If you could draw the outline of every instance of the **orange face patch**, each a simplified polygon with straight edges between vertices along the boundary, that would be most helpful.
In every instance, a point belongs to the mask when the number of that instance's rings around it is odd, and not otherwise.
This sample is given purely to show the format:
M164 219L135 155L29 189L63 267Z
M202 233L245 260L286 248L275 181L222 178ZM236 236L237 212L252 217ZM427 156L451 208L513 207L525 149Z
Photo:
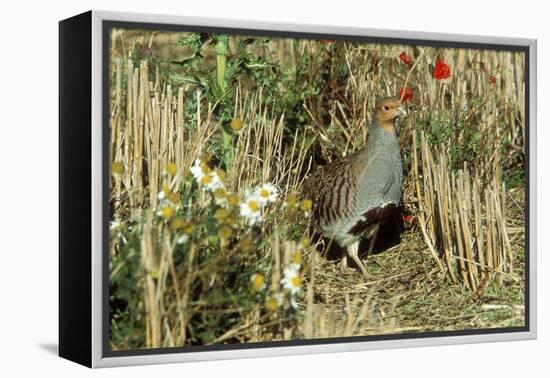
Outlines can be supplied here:
M398 97L392 97L390 98L386 98L380 101L377 105L375 109L375 113L376 121L377 125L383 129L388 132L394 132L394 123L396 118L401 115L401 103Z

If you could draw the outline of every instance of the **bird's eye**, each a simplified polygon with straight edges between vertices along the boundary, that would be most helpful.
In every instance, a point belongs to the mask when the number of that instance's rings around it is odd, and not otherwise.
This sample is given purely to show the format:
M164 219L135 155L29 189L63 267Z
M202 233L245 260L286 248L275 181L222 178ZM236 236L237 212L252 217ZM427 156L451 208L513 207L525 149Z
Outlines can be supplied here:
M384 111L388 111L389 109L390 108L386 105L383 107Z

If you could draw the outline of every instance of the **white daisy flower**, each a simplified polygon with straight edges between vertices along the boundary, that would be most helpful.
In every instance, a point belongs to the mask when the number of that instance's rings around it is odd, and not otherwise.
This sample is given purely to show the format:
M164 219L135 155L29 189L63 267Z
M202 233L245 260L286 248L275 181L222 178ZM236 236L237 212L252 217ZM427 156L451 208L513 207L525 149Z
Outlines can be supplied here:
M224 183L221 177L216 171L209 169L209 167L199 159L196 159L194 165L190 169L191 173L197 182L206 189L213 192L220 188L224 188Z
M284 275L281 281L281 283L285 289L289 290L291 297L300 292L301 290L301 286L302 282L296 264L290 264L292 265L284 269Z
M282 293L277 293L268 297L267 296L266 302L265 304L267 309L272 312L275 312L282 305L283 301L283 297Z
M199 182L203 179L206 174L206 173L203 168L203 164L200 159L196 158L194 165L190 168L190 170L194 178Z
M183 244L187 242L189 238L190 237L186 234L183 234L176 239L176 243L179 244Z
M265 183L256 188L255 193L261 205L264 205L268 203L273 203L277 200L278 190L273 184L269 183Z
M200 181L205 187L208 190L213 192L217 189L220 188L224 188L224 184L217 173L215 171L211 172L204 178ZM205 178L209 178L210 179L205 179Z
M252 277L250 278L253 290L258 292L263 290L266 288L265 277L263 274L256 273L250 276Z
M157 195L158 200L162 202L166 197L166 195L164 191L165 190L161 190Z
M298 305L296 299L296 295L292 295L291 293L290 297L290 301L289 302L292 308L297 309L298 307Z
M214 196L215 203L218 205L226 206L228 202L227 200L228 194L227 190L223 187L221 187L212 191L212 192Z
M240 204L240 215L247 219L249 225L252 226L262 220L261 209L260 203L258 199L255 195L250 195L245 197L245 201Z
M289 268L298 271L300 270L302 262L302 255L300 251L298 250L294 252L293 252L290 257L290 261Z

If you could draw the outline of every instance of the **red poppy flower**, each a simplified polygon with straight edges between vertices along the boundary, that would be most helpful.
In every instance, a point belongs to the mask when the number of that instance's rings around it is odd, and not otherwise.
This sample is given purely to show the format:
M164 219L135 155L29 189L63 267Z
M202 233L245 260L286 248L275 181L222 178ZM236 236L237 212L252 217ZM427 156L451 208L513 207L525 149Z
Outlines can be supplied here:
M497 80L496 77L495 77L491 75L490 77L489 75L489 83L492 85L496 85Z
M413 216L411 215L403 215L403 221L407 223L411 223L413 219Z
M437 59L435 66L433 70L433 75L435 79L440 80L445 79L451 76L451 71L449 66L445 63L443 59Z
M406 54L405 52L401 52L401 54L399 56L400 60L404 63L408 65L412 65L413 61L411 57Z
M409 87L405 87L407 88L401 88L399 94L400 97L402 102L406 102L412 100L413 98L414 93L414 89Z

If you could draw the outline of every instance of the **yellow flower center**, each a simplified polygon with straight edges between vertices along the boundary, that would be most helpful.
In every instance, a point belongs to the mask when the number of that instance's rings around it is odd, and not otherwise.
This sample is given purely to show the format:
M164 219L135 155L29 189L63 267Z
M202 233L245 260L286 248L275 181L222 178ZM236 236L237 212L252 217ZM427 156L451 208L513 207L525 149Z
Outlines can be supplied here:
M293 287L300 287L301 283L301 278L298 276L293 276L290 281Z
M233 214L229 214L225 220L226 223L230 225L236 225L237 223L237 219L235 215Z
M218 236L220 239L227 240L232 237L233 231L228 225L222 225L218 230Z
M265 189L261 189L259 193L260 197L264 198L268 198L270 196L270 192L267 189L263 188Z
M265 277L261 274L255 274L252 281L254 290L258 291L261 290L265 282Z
M215 211L214 216L218 221L221 221L226 220L229 215L229 213L226 209L220 208Z
M174 175L177 173L177 168L176 164L173 163L169 163L166 168L166 172L171 175L173 176Z
M220 199L226 198L227 196L227 191L223 188L220 187L215 190L214 193L215 198Z
M301 203L300 208L302 211L307 211L311 210L312 206L312 201L308 199L303 199Z
M296 264L301 264L302 260L302 257L300 251L297 251L293 253L291 257L291 261Z
M182 229L185 234L189 235L193 232L194 228L194 225L190 222L185 221L183 225L182 224Z
M307 236L303 236L300 240L299 244L304 248L309 246L311 242L309 238Z
M239 131L241 130L243 125L241 119L239 118L233 118L230 124L231 129L235 131Z
M297 199L297 194L295 193L290 193L287 197L286 201L288 206L295 206Z
M252 249L252 241L249 239L242 239L239 243L239 248L242 252L246 253L251 251Z
M124 167L121 161L116 161L112 163L111 170L113 174L122 174L123 172Z
M271 312L275 312L277 310L278 306L278 302L275 298L271 297L266 300L266 309Z
M172 208L170 207L165 207L161 209L161 214L163 218L167 219L171 218L174 214L174 212Z
M203 177L200 182L203 185L207 185L212 182L212 177L208 175L207 175Z
M236 206L238 204L239 200L239 196L236 194L230 194L229 196L228 194L227 200L230 206Z
M180 198L178 194L173 192L172 192L168 194L167 193L167 197L174 205L178 205L180 202Z
M183 228L184 224L184 221L180 218L173 218L170 224L170 228L174 231L179 230L177 229Z
M247 204L249 208L252 212L257 212L259 210L259 206L257 202L253 200L249 200Z

